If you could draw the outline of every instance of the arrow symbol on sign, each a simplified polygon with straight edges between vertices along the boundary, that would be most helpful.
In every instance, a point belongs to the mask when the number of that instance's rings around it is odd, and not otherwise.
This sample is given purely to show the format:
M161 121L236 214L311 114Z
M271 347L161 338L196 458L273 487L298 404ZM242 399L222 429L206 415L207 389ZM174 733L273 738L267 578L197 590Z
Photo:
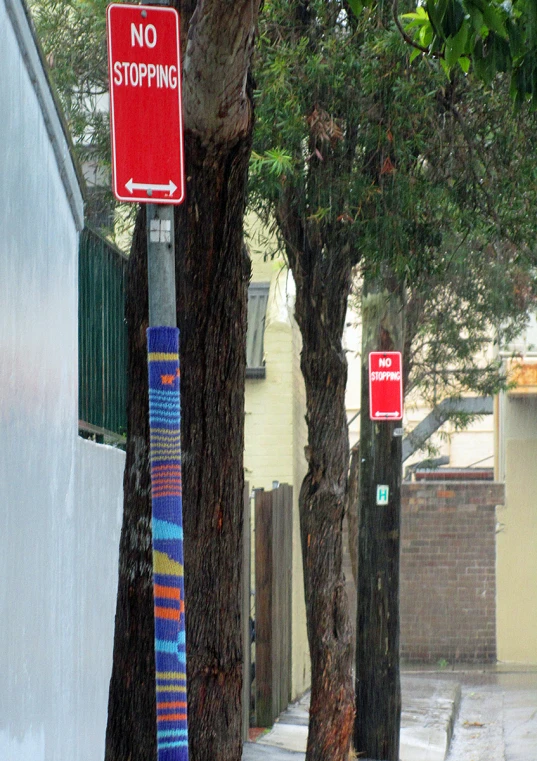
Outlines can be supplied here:
M398 412L381 412L377 411L375 414L376 417L393 417L398 416L401 414Z
M177 187L171 179L168 184L164 185L160 184L144 183L135 183L132 178L126 183L126 187L132 195L134 190L144 190L159 191L168 192L171 197L177 188Z

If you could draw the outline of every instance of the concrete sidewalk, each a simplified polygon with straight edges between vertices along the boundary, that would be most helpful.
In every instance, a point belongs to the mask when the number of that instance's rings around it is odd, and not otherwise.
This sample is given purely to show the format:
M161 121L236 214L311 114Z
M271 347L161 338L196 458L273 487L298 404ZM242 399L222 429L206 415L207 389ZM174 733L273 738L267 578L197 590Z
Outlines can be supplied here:
M510 664L501 664L480 672L462 672L450 674L451 678L462 685L461 707L456 722L453 739L448 757L449 761L537 761L537 667L517 667Z
M401 676L402 688L401 744L400 749L401 761L445 761L461 696L460 684L435 678L415 677L408 673ZM259 738L257 742L245 743L242 761L302 761L305 757L308 722L309 694L282 713L273 728Z

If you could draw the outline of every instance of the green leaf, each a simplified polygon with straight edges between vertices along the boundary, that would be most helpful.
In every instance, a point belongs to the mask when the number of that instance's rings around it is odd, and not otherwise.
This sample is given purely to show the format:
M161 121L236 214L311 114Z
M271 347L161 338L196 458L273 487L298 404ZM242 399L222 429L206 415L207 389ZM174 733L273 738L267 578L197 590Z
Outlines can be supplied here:
M470 66L470 60L467 56L463 56L458 59L458 62L463 72L466 74L469 72Z
M466 51L466 45L469 31L468 24L464 22L455 36L447 38L445 48L445 59L449 66L453 66Z
M499 11L490 4L485 4L482 10L484 23L489 27L489 29L495 32L502 37L507 38L507 31L504 23Z
M421 27L418 37L420 44L424 47L429 47L433 39L434 35L434 31L432 25L428 24L430 25L425 25Z
M494 59L492 55L485 55L484 46L482 41L479 41L475 49L473 58L474 70L478 77L483 80L486 84L490 84L496 73Z
M402 14L401 18L406 19L422 20L423 21L429 23L429 19L426 11L423 6L418 6L415 12L410 12Z
M417 12L404 14L400 17L410 22L405 25L405 29L407 32L412 29L421 27L425 26L430 27L431 23L429 18L424 8L420 6L417 10Z
M445 15L443 19L443 30L446 37L455 36L459 31L465 19L466 15L462 6L461 5L460 0L450 0L449 4L447 5Z
M472 5L468 4L467 9L473 25L474 29L477 33L481 35L484 23L483 16L479 9Z
M426 9L433 29L436 36L441 37L439 38L444 39L442 24L442 15L440 14L440 10L435 3L434 0L427 0L426 5Z
M446 60L444 59L440 59L440 63L443 70L447 77L449 78L450 74L450 67Z
M511 56L514 61L523 57L527 50L527 46L519 24L515 23L508 19L506 26L509 37L509 44L511 52Z
M488 0L466 0L466 5L468 12L473 18L475 13L476 17L475 25L480 17L476 14L482 15L482 24L490 31L494 32L504 38L508 37L504 19L506 16L506 12L502 11L501 7ZM476 25L476 32L478 30Z
M364 2L361 1L363 0L348 0L349 8L350 6L351 10L354 14L354 15L358 17L362 11L364 7Z
M410 54L409 59L409 63L411 63L423 52L416 48L414 48Z

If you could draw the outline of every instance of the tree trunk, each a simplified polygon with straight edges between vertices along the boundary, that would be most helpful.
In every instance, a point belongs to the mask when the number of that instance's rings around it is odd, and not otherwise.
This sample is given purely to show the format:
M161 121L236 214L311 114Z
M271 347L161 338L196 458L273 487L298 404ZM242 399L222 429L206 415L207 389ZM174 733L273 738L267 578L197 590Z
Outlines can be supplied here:
M186 154L191 165L196 167L188 184L189 207L180 212L177 227L177 274L181 351L185 581L190 757L192 761L239 761L242 749L241 714L242 666L241 591L243 498L244 398L246 351L247 288L250 268L242 243L242 223L250 139L236 140L235 145L210 152L192 134L186 134Z
M362 757L383 761L399 761L399 740L401 705L399 662L399 573L402 451L401 447L402 437L394 434L401 422L374 422L369 419L369 399L368 358L371 351L401 350L403 337L403 315L402 300L393 288L389 291L376 283L365 282L362 300L362 380L360 450L360 505L359 510L356 657L356 716L354 734L354 750ZM387 506L377 506L377 484L389 487L389 501Z
M110 682L105 755L105 761L144 760L156 758L156 717L153 599L153 572L151 526L151 496L149 455L147 349L146 338L148 303L145 209L138 214L131 255L128 262L126 281L126 317L128 328L128 379L127 417L128 421L126 463L124 475L124 508L119 555L119 575L115 627L112 677Z
M348 542L352 573L355 587L357 585L358 575L358 530L359 508L360 474L360 448L358 442L352 449L350 455L349 478L346 507L346 511L348 531Z
M183 496L188 693L189 749L191 761L240 761L242 749L241 720L242 646L240 617L243 497L244 391L246 356L246 324L249 263L243 247L242 226L253 121L250 89L247 85L259 0L239 0L233 3L208 0L195 6L188 0L181 38L187 41L184 60L185 159L187 179L187 201L176 212L176 267L180 339L183 473ZM147 307L147 282L145 212L140 211L129 266L127 294L129 345L128 440L117 610L106 744L106 761L154 761L156 746L150 492L146 347Z
M348 761L353 718L352 663L352 637L342 565L342 526L345 509L349 452L345 399L347 364L342 344L342 335L351 280L349 259L343 254L327 257L311 249L295 257L289 252L289 259L297 286L296 316L302 335L301 366L305 382L307 403L308 445L306 451L308 470L300 491L299 501L308 635L312 670L310 717L306 761ZM302 269L303 257L308 258L310 267ZM330 273L322 271L326 265Z

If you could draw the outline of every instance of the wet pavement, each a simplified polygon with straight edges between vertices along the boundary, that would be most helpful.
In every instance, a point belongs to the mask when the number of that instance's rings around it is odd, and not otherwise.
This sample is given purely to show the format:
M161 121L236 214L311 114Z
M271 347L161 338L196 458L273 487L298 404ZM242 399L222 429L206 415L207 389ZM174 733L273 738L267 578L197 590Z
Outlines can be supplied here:
M459 684L455 681L437 679L436 675L416 676L412 674L402 674L402 707L400 748L402 761L444 761L452 733L454 719L457 714L461 693ZM257 742L244 744L243 761L262 761L269 759L276 761L304 761L307 740L309 696L307 695L282 713L273 728L258 738Z
M447 761L537 761L537 668L530 672L522 672L517 669L513 670L506 666L501 666L496 669L481 674L471 673L453 675L462 685L462 700Z
M461 706L455 725L454 734L448 756L449 761L504 761L505 757L504 752L502 715L503 716L503 695L487 686L476 690L472 687L463 687Z
M434 671L412 670L402 674L401 761L537 761L537 666L529 669L502 665L495 667ZM245 744L243 761L302 761L305 757L309 697L305 696L281 715L272 729L259 737L257 742Z

